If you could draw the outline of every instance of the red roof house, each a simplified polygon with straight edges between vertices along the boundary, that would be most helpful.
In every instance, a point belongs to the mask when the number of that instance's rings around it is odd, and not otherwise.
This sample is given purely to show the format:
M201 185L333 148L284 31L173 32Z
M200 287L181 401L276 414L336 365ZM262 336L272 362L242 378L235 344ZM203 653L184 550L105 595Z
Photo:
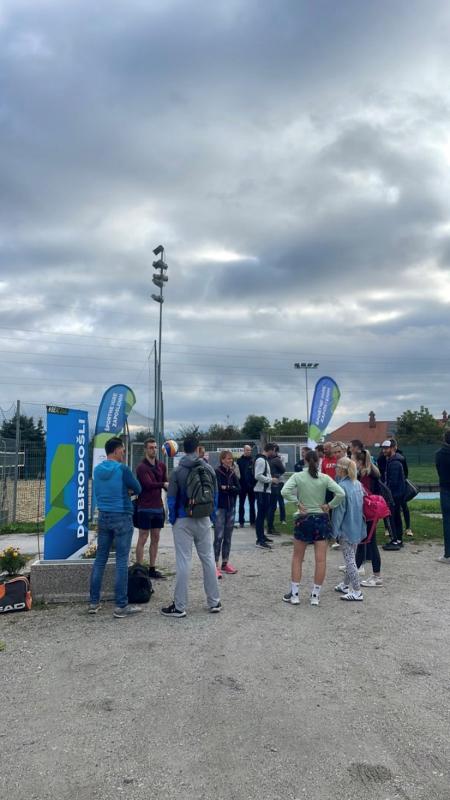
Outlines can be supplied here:
M354 439L359 439L365 446L370 447L381 443L386 439L395 436L396 425L396 421L377 421L374 412L370 411L368 422L348 422L327 434L326 439L334 441L340 441L347 443Z

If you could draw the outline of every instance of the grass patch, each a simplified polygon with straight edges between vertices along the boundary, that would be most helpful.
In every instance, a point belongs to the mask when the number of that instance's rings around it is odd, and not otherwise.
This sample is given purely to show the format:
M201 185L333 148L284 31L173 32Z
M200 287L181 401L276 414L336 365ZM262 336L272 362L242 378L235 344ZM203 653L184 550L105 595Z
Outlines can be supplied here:
M13 534L34 534L39 532L43 533L44 529L44 522L33 523L27 522L16 522L7 524L0 527L0 535Z
M438 483L438 475L434 464L408 464L408 476L413 483L425 483L434 484Z
M413 500L408 504L410 512L433 513L441 513L440 500Z

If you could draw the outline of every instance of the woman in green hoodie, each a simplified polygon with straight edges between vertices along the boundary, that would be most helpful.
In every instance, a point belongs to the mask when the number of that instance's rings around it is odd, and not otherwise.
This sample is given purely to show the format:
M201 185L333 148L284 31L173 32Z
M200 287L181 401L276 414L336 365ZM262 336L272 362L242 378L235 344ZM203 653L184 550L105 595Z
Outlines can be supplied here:
M287 502L294 502L298 504L299 512L296 516L294 534L294 548L292 557L291 580L291 590L283 596L283 601L293 604L298 604L303 561L307 545L313 543L315 552L315 566L314 583L310 598L311 605L319 606L321 587L325 578L328 541L333 535L328 512L339 505L345 497L345 492L334 480L327 475L319 472L319 457L316 451L310 450L305 456L305 469L301 472L293 473L282 489L282 495ZM334 496L329 503L324 502L327 490Z

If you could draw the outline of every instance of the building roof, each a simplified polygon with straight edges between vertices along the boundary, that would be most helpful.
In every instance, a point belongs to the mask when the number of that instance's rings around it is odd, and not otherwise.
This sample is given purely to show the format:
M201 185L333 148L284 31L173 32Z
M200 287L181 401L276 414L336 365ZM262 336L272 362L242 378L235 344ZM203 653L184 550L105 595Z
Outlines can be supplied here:
M326 437L327 440L349 442L354 439L359 439L366 447L372 447L393 436L396 437L397 421L377 421L374 412L370 411L368 422L348 422L336 429L328 433ZM442 427L446 427L449 419L447 412L443 411L441 418L437 419L438 424Z
M395 435L396 423L393 421L376 421L374 426L367 422L348 422L333 431L329 432L326 438L335 441L342 441L348 443L354 439L359 439L366 447L372 447L377 444L381 444L384 440Z

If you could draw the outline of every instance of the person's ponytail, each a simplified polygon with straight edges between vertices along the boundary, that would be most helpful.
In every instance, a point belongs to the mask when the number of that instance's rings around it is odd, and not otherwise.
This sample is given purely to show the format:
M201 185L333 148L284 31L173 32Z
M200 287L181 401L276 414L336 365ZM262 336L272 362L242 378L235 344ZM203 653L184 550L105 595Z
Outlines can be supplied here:
M305 460L308 465L308 471L311 477L317 479L319 474L319 457L316 451L311 450L305 454Z

